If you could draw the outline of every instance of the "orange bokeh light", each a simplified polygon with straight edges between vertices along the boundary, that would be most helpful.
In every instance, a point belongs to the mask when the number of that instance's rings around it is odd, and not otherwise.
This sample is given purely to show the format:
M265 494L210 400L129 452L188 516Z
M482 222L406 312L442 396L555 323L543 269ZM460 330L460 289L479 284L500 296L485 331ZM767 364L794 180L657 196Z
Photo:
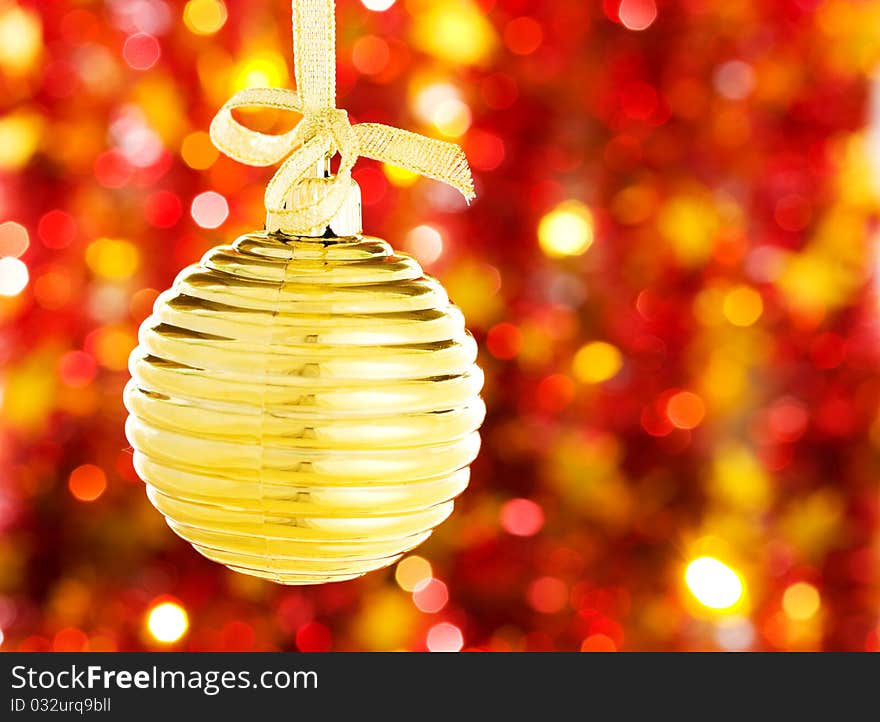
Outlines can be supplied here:
M672 396L668 401L666 411L670 422L678 428L687 430L695 428L703 421L706 411L704 402L697 394L687 391L680 391Z
M589 635L583 642L581 648L581 652L617 652L617 647L614 641L605 634L598 633Z
M77 500L87 502L95 501L105 492L107 485L106 475L101 468L92 464L84 464L73 470L68 478L68 486L71 493Z

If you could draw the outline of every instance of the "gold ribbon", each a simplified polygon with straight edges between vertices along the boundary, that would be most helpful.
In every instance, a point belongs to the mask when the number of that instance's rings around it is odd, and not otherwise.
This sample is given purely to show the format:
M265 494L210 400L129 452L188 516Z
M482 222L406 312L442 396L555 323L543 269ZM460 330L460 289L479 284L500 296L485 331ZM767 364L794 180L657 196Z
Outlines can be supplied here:
M294 234L328 224L344 202L351 184L351 171L359 156L375 159L445 183L455 188L469 201L475 197L472 177L465 155L459 146L393 127L375 123L351 124L346 111L336 108L335 45L335 0L292 0L295 73L297 92L281 88L252 88L238 92L221 108L211 123L210 134L212 141L221 152L248 165L267 166L284 161L267 185L264 202L269 214L281 220L284 229ZM298 112L304 116L291 131L277 136L252 130L238 123L231 114L234 109L255 106ZM286 201L292 189L308 178L317 162L338 152L341 156L338 171L308 205L288 209Z

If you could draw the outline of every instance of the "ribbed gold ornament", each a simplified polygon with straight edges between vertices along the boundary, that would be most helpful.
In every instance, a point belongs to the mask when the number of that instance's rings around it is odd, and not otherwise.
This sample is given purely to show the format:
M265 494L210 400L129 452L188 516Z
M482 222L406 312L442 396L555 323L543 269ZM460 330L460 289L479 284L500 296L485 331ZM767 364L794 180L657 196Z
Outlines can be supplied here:
M319 238L257 232L211 250L199 264L187 268L157 300L152 315L143 323L130 366L132 378L126 389L127 436L134 449L134 466L146 483L149 498L174 531L207 557L235 570L286 584L311 584L349 579L389 564L420 543L451 513L454 498L466 487L486 407L478 396L484 379L475 362L477 349L459 310L451 305L440 283L425 275L415 259L395 252L384 240L363 236Z
M210 251L200 264L184 269L144 323L130 363L132 379L126 388L127 436L134 449L134 467L147 484L148 496L174 531L204 555L235 570L287 584L312 584L349 579L389 564L425 540L452 511L453 499L466 487L485 410L479 394L484 376L475 364L477 346L438 282L424 275L416 260L394 252L386 242L361 235L360 193L350 174L358 156L367 156L449 184L469 200L475 197L471 173L461 147L381 124L351 124L345 111L335 108L335 25L333 0L292 0L297 89L257 88L242 90L221 108L211 124L211 139L223 153L254 166L281 164L265 190L266 229ZM275 136L251 130L237 122L232 111L250 105L297 112L303 116L291 131ZM336 175L330 175L329 158L340 155Z

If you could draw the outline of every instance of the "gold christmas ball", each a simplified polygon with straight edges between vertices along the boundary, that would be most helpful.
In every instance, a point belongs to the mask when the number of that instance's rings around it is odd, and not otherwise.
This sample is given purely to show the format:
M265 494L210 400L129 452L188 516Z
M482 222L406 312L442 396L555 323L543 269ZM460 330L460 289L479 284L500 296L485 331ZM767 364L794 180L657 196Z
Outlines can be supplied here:
M233 244L212 249L199 264L186 268L156 302L152 315L143 323L130 364L132 378L126 388L127 436L134 450L134 466L146 485L148 497L174 531L205 556L234 570L288 584L313 584L350 579L390 564L424 541L452 511L454 500L468 485L469 465L477 455L485 407L479 396L484 377L475 363L478 348L439 282L425 275L415 259L396 252L384 241L369 237L307 237L261 232L242 236Z

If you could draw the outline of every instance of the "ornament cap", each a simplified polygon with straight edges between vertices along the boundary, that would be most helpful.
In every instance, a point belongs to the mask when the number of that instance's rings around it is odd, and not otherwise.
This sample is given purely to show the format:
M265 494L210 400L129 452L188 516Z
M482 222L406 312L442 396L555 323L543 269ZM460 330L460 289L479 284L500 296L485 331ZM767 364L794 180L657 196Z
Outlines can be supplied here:
M329 222L319 223L309 228L303 228L299 219L284 211L313 207L320 199L326 195L337 180L330 172L330 159L326 158L316 165L314 177L304 179L289 191L283 209L279 212L267 211L266 228L268 233L278 232L288 235L308 238L349 237L359 236L362 232L362 202L360 189L356 181L350 178L344 199L339 209Z

